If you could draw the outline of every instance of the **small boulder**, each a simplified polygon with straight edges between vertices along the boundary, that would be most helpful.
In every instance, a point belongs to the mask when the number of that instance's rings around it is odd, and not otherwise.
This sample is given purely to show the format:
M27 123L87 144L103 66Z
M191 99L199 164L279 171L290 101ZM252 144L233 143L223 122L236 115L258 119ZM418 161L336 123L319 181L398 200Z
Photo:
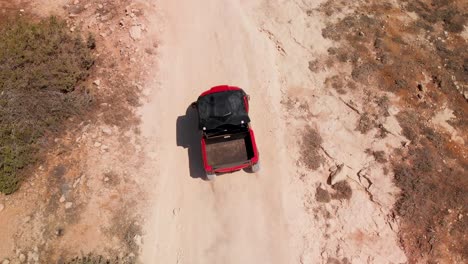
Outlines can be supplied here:
M21 263L25 263L26 261L26 256L25 255L21 253L19 256L19 262Z
M65 209L70 209L73 205L73 203L72 202L68 202L66 203L65 204Z
M130 37L134 40L140 40L142 36L142 30L140 26L132 26L130 29L129 34L130 32Z
M28 258L27 256L28 262L38 262L39 260L39 254L36 252L28 252Z
M57 228L55 232L55 235L58 237L62 236L64 231L62 228Z
M103 133L107 135L111 135L112 134L112 130L108 127L103 127L102 130Z
M81 177L79 177L79 178L75 180L72 187L75 188L76 188L76 186L80 183L81 179Z
M341 165L337 165L335 169L330 172L328 184L333 185L338 182L343 180L346 179L347 171L347 167L343 164L339 164Z
M140 247L142 244L142 237L139 235L135 235L134 237L134 241L136 245Z

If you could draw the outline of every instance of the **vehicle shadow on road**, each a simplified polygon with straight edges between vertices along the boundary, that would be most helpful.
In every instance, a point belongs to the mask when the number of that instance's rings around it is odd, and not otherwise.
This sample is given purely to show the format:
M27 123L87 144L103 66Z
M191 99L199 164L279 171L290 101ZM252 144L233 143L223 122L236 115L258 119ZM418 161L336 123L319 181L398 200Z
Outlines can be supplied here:
M197 178L204 179L205 173L203 166L203 162L201 154L201 134L198 128L198 115L197 110L189 106L186 111L186 115L177 117L176 128L176 136L177 146L181 147L186 148L188 153L189 163L190 176L193 178Z

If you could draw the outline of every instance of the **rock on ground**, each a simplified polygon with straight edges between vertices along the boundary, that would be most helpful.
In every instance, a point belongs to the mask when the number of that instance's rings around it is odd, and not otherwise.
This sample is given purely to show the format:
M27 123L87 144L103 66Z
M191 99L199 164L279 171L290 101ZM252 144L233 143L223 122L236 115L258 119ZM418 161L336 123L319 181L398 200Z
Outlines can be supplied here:
M130 32L130 36L133 40L137 40L141 39L142 35L142 31L140 26L132 26L130 29L129 34Z

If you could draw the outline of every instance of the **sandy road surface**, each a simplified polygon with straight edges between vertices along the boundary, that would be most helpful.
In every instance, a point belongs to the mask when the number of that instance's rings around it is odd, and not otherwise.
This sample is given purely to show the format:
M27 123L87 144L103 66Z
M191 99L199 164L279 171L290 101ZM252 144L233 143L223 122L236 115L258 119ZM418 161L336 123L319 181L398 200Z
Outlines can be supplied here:
M291 252L282 199L283 193L282 182L288 174L288 168L281 164L285 159L282 122L279 115L280 95L279 81L274 66L274 47L246 17L243 8L250 3L244 2L242 9L238 1L211 1L162 1L162 12L165 16L165 25L161 48L160 73L161 86L153 96L152 101L143 109L144 133L150 138L157 133L158 163L154 215L145 242L142 259L144 263L287 263ZM207 182L198 178L203 171L199 166L199 154L195 148L191 150L177 145L196 142L193 137L196 127L196 119L191 115L185 116L187 107L204 90L219 84L228 84L244 87L251 96L253 126L257 134L263 168L259 174L250 174L243 172L221 176L214 182Z
M362 105L366 97L358 92L350 93L348 99L327 89L324 84L328 75L336 74L337 69L312 72L311 61L324 55L333 44L323 38L324 16L314 10L323 2L316 0L299 2L289 1L211 1L160 1L158 5L161 18L149 25L162 29L158 69L153 69L155 82L147 88L154 91L142 110L143 134L149 141L147 148L157 160L150 167L155 168L148 177L154 177L155 186L150 200L149 217L146 226L141 259L144 263L405 263L404 252L398 247L396 222L389 215L398 191L392 183L392 175L383 173L384 167L366 153L367 149L382 149L389 151L401 145L400 129L393 116L386 119L385 124L395 134L377 142L355 129L359 115L345 103L347 99ZM215 182L205 182L198 177L203 174L196 134L196 116L186 110L202 91L218 84L236 85L245 88L251 96L251 116L261 156L262 170L257 174L238 173L220 176ZM342 189L326 184L331 168L344 163L347 169L340 177ZM323 138L310 145L301 143L306 128L313 129ZM310 160L314 169L305 169L302 157L315 152L316 157ZM359 177L363 170L373 177L370 185Z

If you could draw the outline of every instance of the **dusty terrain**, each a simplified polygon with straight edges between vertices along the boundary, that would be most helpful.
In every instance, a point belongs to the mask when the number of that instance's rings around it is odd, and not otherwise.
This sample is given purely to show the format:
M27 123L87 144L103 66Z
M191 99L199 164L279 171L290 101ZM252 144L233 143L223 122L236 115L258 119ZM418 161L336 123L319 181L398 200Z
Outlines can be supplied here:
M96 96L96 113L68 123L69 130L55 139L43 162L29 171L31 175L18 192L9 196L0 196L0 261L39 263L61 263L91 253L123 263L462 263L467 261L467 150L467 4L463 1L394 1L384 4L367 1L328 1L322 0L280 1L152 0L123 1L0 1L0 11L23 13L38 17L54 14L67 18L71 30L88 30L96 34L98 62L94 74L87 84ZM243 87L251 96L251 117L261 155L262 169L257 175L240 172L220 176L213 182L204 181L195 131L197 119L187 107L205 90L220 83Z
M394 118L388 129L396 130L394 135L376 143L355 129L358 115L344 103L342 98L323 88L327 73L310 74L309 61L326 53L332 43L321 36L324 25L319 16L308 15L307 10L319 7L320 2L309 2L310 6L299 6L295 3L261 3L205 1L201 4L194 1L171 1L160 5L165 26L160 51L160 70L154 94L142 111L144 135L150 138L157 135L153 148L157 149L155 202L144 245L142 259L146 264L159 261L171 263L265 263L388 262L399 263L407 261L397 239L398 222L389 216L398 192L392 183L392 175L383 173L384 167L366 153L366 149L387 151L400 145L399 126ZM240 172L233 175L224 175L211 184L199 179L202 172L198 167L189 166L199 158L190 154L190 147L196 148L195 140L190 138L190 130L195 129L196 121L186 109L203 89L221 83L232 83L247 88L252 98L252 117L260 148L263 170L255 176ZM299 146L305 125L318 132L324 142L309 145L305 152L319 151L311 161L318 164L302 164ZM347 173L340 174L345 181L333 188L327 184L329 168L344 163ZM175 146L178 136L190 141L189 150ZM186 126L175 125L175 121L182 116ZM320 199L320 192L327 196Z

